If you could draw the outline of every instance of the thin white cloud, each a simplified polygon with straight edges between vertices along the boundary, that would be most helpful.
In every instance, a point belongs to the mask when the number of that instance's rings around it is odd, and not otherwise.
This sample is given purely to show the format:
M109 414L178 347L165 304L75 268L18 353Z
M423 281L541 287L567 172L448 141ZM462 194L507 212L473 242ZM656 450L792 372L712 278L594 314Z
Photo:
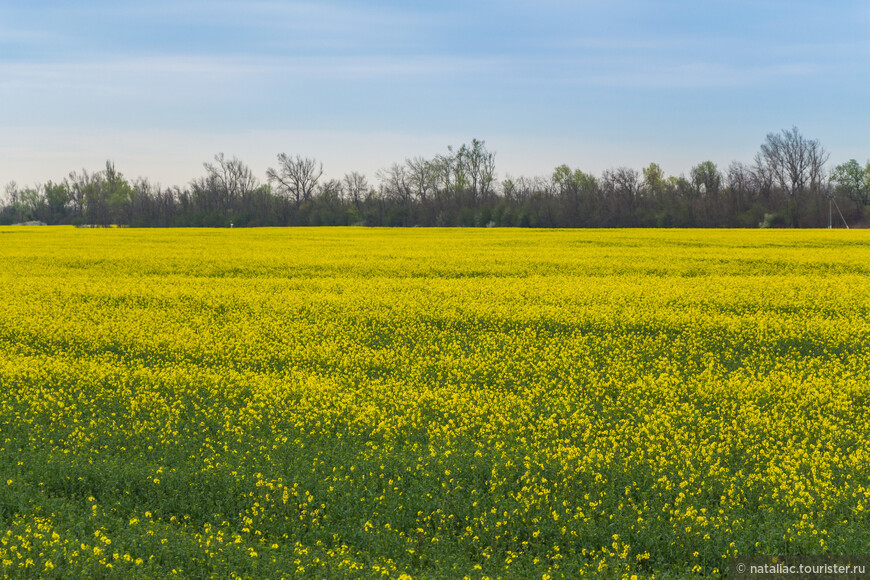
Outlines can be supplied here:
M352 169L378 168L413 154L429 155L464 140L432 133L468 129L499 152L501 172L535 174L539 165L522 161L540 159L543 173L562 160L594 171L615 162L636 165L626 148L648 135L641 161L666 157L656 151L685 145L690 158L706 144L694 136L706 115L722 120L708 131L719 143L728 138L754 146L758 133L810 119L847 134L836 138L861 144L866 86L863 78L870 42L866 6L856 20L853 0L850 14L799 1L795 14L822 12L828 21L788 16L791 3L765 1L760 13L754 2L697 4L593 0L488 0L470 3L360 3L349 0L299 1L156 0L152 2L59 3L50 15L28 3L0 9L0 178L28 182L65 175L72 168L98 169L111 156L128 176L146 175L164 183L186 183L216 151L239 155L261 174L279 151L322 157L331 176ZM765 97L782 87L800 85L802 90L774 103ZM316 132L241 133L248 128L324 129ZM736 17L722 23L711 20L722 12ZM738 95L732 108L723 95ZM372 128L397 133L365 133ZM496 131L512 133L499 141Z
M235 18L242 16L257 22L268 23L292 21L298 22L302 26L314 26L320 30L337 27L341 29L358 28L364 31L371 30L370 25L385 26L409 26L421 23L420 15L412 15L413 12L394 8L387 10L368 3L339 3L322 1L271 1L261 0L241 2L226 1L205 3L209 7L216 10L217 14Z
M44 31L28 28L15 28L0 24L0 44L17 45L36 45L50 38L50 35Z
M620 53L639 51L657 51L668 49L684 48L692 39L688 37L676 37L672 36L639 38L635 37L600 37L578 36L569 38L558 38L553 41L554 47L563 50L581 50L604 51Z
M204 79L213 84L231 84L241 78L262 80L269 84L269 79L281 79L290 76L309 79L331 80L363 79L367 80L409 78L428 78L471 74L502 70L512 66L506 59L447 56L308 56L289 58L266 58L235 56L225 57L188 55L175 56L129 57L63 62L0 62L0 74L4 85L18 89L51 87L90 86L94 83L113 86L138 85L153 82L155 78L183 80L188 83Z
M408 47L433 24L433 17L419 14L419 7L399 8L381 8L369 3L349 3L302 1L240 1L173 0L160 2L115 4L107 8L117 18L127 21L138 21L161 25L170 21L174 26L211 30L213 34L208 44L221 45L222 32L231 38L234 34L251 35L271 50L303 47L306 51L372 48L389 48Z
M605 87L645 89L696 89L738 87L763 84L768 85L788 78L811 77L819 71L813 64L803 63L741 67L716 63L692 62L676 64L642 64L635 67L626 67L622 70L615 70L593 73L577 81L580 84L588 84Z

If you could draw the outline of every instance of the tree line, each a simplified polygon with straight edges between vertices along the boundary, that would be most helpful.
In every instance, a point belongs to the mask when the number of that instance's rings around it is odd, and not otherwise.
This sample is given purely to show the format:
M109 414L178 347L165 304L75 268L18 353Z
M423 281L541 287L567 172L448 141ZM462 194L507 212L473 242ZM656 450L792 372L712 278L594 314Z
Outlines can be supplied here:
M817 140L807 139L796 128L768 134L751 163L734 162L722 170L709 160L694 165L688 175L667 176L655 162L639 171L625 166L609 169L598 176L561 164L548 176L496 179L495 154L478 139L430 158L412 157L377 172L375 184L355 170L339 179L324 177L322 163L306 156L278 154L276 166L268 168L265 182L260 182L242 160L220 154L202 165L206 172L183 187L160 187L143 178L128 181L109 160L103 170L74 172L62 181L21 188L13 182L7 184L0 212L0 225L37 221L49 224L150 227L210 227L355 225L378 226L642 227L825 227L861 222L870 199L870 161L862 165L854 159L827 170L828 154Z

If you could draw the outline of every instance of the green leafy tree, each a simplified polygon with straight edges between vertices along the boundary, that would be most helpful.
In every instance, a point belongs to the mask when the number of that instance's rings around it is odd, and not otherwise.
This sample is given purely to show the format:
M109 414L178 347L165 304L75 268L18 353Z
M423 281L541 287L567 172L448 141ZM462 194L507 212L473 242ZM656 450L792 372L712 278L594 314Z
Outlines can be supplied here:
M837 184L836 189L837 193L844 196L854 202L858 212L862 212L864 207L870 204L870 161L863 168L854 158L844 163L839 165L834 168L831 178Z
M690 174L693 186L700 196L715 198L718 194L720 189L722 177L716 165L711 161L705 161L697 165L692 168Z
M44 192L50 215L50 223L60 223L66 215L67 205L70 200L70 194L69 189L66 183L55 183L48 181L44 186Z
M667 186L665 175L661 167L657 164L653 162L646 168L642 169L643 181L643 186L646 191L647 196L653 199L660 199L662 196Z
M26 187L20 194L21 203L23 207L24 213L26 220L36 220L41 221L45 216L47 206L44 191L39 187Z

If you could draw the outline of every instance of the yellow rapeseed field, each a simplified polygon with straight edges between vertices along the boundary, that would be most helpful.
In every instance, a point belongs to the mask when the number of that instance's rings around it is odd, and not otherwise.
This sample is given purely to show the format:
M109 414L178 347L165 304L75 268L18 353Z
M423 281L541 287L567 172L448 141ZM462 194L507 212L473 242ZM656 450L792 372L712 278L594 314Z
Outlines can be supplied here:
M732 554L865 554L870 552L870 233L859 231L591 231L296 229L254 230L97 230L0 227L0 573L6 577L84 578L481 578L672 577L725 575Z

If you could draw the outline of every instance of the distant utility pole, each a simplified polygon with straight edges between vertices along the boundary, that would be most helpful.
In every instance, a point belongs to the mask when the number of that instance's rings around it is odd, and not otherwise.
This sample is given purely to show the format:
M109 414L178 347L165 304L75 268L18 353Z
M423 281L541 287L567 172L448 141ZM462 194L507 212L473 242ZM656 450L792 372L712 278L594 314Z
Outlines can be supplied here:
M843 215L838 205L835 200L833 194L828 195L829 203L829 223L828 228L831 229L832 227L832 205L837 209L840 216L844 224L846 229L850 229L850 228Z

